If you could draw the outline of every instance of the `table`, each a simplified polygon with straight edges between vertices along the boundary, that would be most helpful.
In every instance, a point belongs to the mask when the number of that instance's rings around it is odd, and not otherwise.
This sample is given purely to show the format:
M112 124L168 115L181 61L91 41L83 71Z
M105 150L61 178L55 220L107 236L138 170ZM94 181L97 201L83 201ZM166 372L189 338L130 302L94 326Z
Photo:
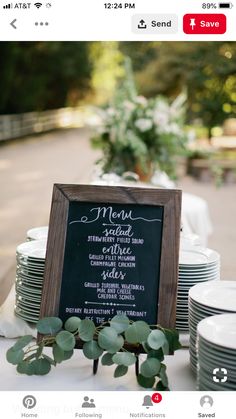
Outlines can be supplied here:
M59 365L55 368L46 376L27 376L18 374L15 367L6 361L6 351L17 341L13 339L0 338L0 360L1 370L0 391L6 390L11 391L23 390L40 391L59 391L61 390L68 391L145 391L138 385L135 377L134 366L130 367L127 375L120 378L113 378L113 372L115 367L106 367L99 365L98 373L94 376L92 373L92 362L85 358L80 350L77 350L73 357L69 360ZM192 391L196 390L196 380L189 366L189 354L187 349L181 349L176 352L174 356L166 356L166 362L170 385L171 390L178 391ZM45 350L50 354L50 347Z

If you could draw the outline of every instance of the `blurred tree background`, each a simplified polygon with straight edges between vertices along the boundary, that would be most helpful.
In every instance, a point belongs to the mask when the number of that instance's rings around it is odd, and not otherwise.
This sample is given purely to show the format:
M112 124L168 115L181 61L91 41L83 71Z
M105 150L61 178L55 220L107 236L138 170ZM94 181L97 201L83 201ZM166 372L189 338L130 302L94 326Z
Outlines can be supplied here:
M1 59L0 72L0 83L1 87L0 104L0 113L19 113L37 110L38 111L50 109L54 109L69 105L74 106L79 102L90 89L91 71L91 65L89 57L89 47L87 43L57 42L4 42L0 44L0 55Z
M0 44L0 84L1 88L0 103L0 114L37 111L81 104L105 105L113 96L118 83L122 83L124 73L123 62L125 56L129 56L132 61L136 81L139 93L149 97L161 94L173 98L183 90L187 92L188 102L188 123L198 122L208 128L209 134L213 126L220 125L228 117L236 115L236 43L231 42L91 42L4 42Z

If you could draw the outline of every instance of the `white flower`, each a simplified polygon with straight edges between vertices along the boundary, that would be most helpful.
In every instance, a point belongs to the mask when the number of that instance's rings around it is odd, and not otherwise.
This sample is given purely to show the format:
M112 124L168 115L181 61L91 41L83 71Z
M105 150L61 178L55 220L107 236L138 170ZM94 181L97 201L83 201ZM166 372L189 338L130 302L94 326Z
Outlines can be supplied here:
M155 105L155 111L163 113L169 114L170 110L170 106L169 105L165 100L161 99L157 99Z
M110 116L115 116L116 112L116 110L112 107L111 107L107 109L107 114Z
M141 105L146 106L148 103L147 99L143 96L137 96L136 99L136 103Z
M125 109L131 111L133 111L135 108L135 104L130 101L126 100L123 104Z
M177 123L172 123L171 125L170 123L169 129L169 133L171 133L177 136L181 136L182 135L182 131Z
M153 119L155 123L161 130L164 129L169 122L169 115L165 112L160 112L159 110L155 110L154 113Z
M180 137L182 135L182 131L178 125L179 124L173 123L169 123L164 126L160 127L162 128L158 130L160 134L171 134L177 137Z
M144 132L150 130L152 127L152 121L149 119L148 119L141 118L136 121L135 122L135 126L142 132Z

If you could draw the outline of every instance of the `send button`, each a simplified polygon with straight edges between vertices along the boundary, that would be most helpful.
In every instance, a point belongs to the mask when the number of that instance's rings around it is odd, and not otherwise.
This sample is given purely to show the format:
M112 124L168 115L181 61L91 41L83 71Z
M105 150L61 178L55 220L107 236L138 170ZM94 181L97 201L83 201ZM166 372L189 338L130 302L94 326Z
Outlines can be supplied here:
M136 34L174 34L178 32L178 16L174 14L139 14L132 17L132 31Z

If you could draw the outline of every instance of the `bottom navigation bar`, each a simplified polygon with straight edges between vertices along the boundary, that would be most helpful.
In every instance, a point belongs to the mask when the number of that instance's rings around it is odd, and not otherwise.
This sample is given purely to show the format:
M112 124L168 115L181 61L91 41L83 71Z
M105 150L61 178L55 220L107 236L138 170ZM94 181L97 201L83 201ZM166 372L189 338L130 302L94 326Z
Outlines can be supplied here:
M61 418L65 419L80 418L116 419L149 418L185 419L198 418L217 418L221 419L227 415L227 419L235 418L234 402L235 396L234 392L211 392L207 393L199 392L153 392L149 391L139 392L108 392L104 391L84 392L55 392L0 392L1 416L8 419L29 418L39 418L46 419Z

